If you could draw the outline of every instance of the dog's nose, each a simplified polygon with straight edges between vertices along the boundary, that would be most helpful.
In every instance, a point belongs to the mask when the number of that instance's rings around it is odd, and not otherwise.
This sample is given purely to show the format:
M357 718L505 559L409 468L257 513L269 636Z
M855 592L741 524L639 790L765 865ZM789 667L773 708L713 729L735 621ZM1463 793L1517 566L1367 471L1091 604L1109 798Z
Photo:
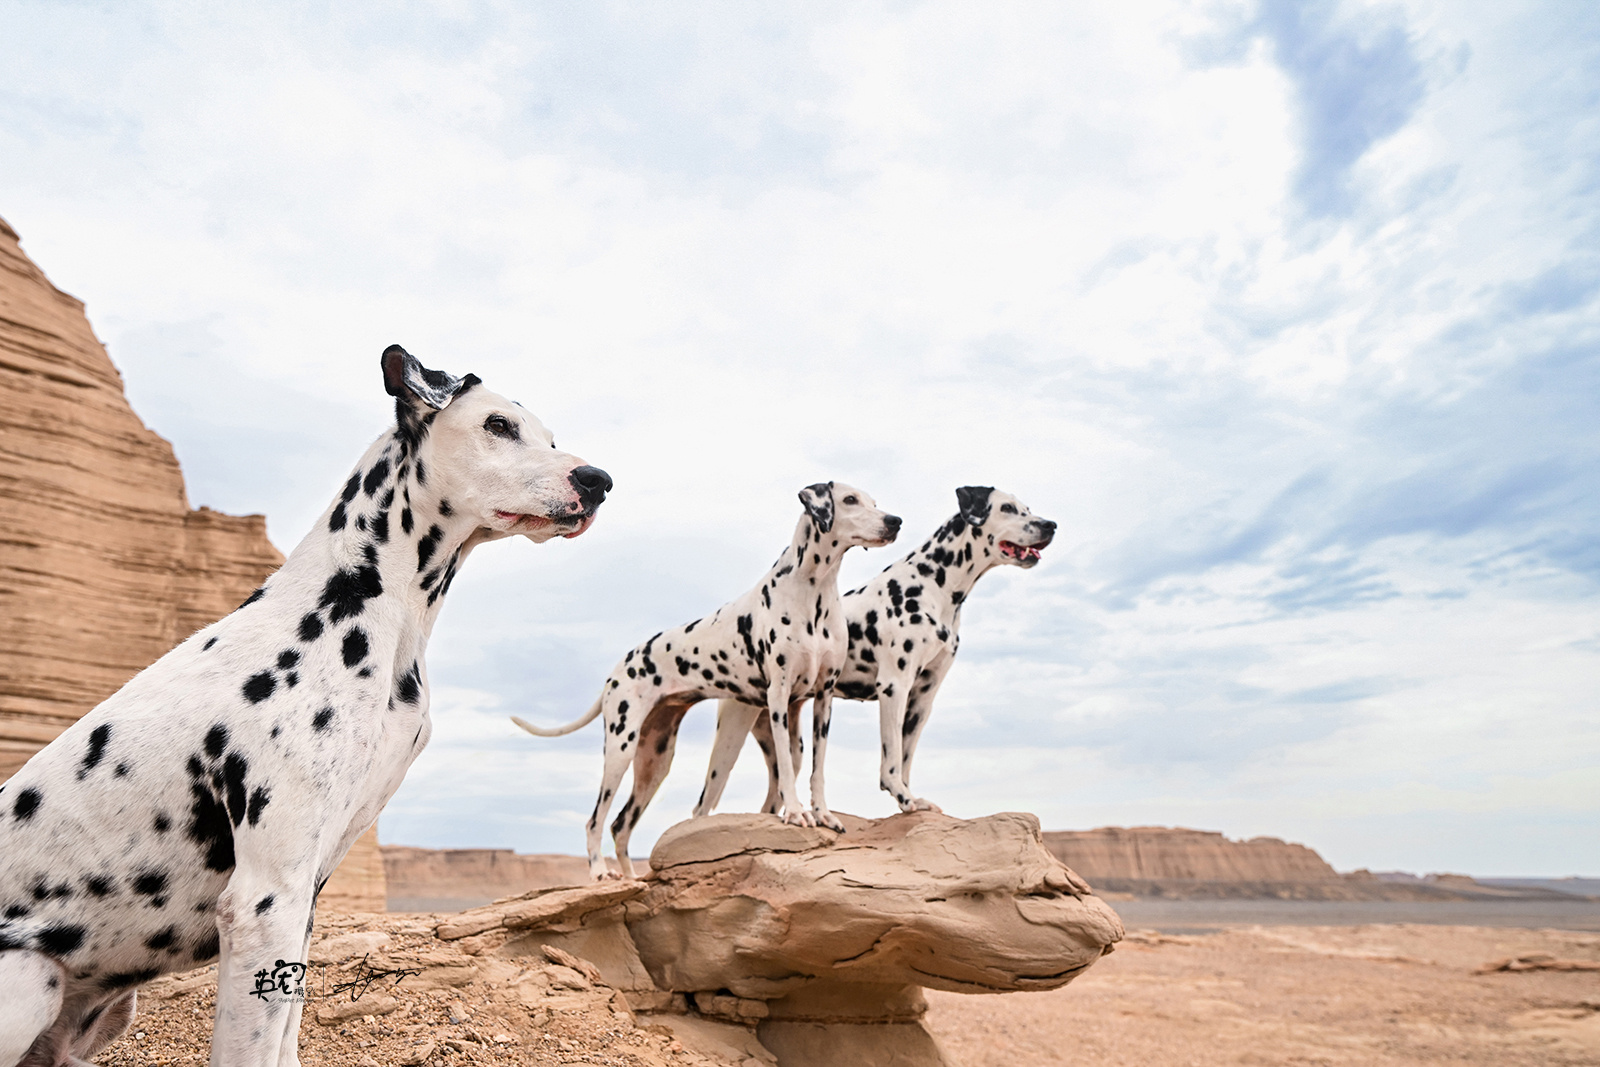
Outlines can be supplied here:
M903 521L901 517L896 515L885 515L883 520L885 528L892 532L897 532L901 526Z
M577 492L580 499L587 508L596 507L605 500L607 492L613 488L613 481L605 471L593 466L586 465L575 468L569 475L569 481Z
M1050 520L1035 520L1035 524L1039 529L1041 533L1048 536L1053 535L1057 528L1057 523Z

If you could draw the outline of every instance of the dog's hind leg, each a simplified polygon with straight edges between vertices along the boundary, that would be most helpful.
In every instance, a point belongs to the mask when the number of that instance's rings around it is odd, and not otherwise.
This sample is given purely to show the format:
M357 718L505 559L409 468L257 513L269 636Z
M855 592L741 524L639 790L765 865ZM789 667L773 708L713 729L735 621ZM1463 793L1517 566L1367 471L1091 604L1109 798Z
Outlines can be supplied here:
M763 721L760 708L737 700L724 699L718 702L718 718L705 785L693 812L695 818L707 815L716 808L725 789L729 775L754 727ZM771 771L775 779L776 771L773 767Z
M910 692L901 729L902 740L901 779L910 795L912 763L920 737L930 718L934 699L948 671L950 661L946 660L942 670L936 665L926 669L915 679ZM941 811L938 805L911 794L911 803L916 810Z
M649 713L640 725L633 765L632 792L611 827L619 866L624 877L635 877L627 845L633 830L670 769L674 754L677 735L683 716L700 699L697 694L687 693L661 700Z
M787 687L773 685L768 688L768 716L774 741L773 754L777 762L779 775L779 799L783 821L792 825L815 826L815 819L811 812L800 804L797 793L797 775L790 748L778 740L789 732L792 713L789 704Z
M60 964L32 950L0 950L0 1014L0 1067L16 1067L61 1015L64 991L64 976ZM49 1067L54 1067L55 1058L52 1054Z
M613 877L603 858L603 833L606 817L623 777L627 772L640 728L631 724L624 711L630 704L642 708L645 704L631 688L623 688L626 698L616 699L608 684L605 700L602 782L594 809L586 825L586 846L591 878L597 881ZM632 877L631 865L626 856L618 856L618 862L624 876ZM626 807L619 815L619 820L628 814Z

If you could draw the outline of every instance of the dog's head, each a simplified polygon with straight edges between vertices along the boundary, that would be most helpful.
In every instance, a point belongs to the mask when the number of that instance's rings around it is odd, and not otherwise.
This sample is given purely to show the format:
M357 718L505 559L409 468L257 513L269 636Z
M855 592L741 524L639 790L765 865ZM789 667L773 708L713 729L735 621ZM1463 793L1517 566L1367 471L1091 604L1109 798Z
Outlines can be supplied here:
M860 490L841 482L815 483L800 491L799 497L811 520L818 540L825 535L845 548L861 545L874 547L890 544L897 536L902 522L901 518L878 509L872 498Z
M1014 495L985 486L967 486L956 489L961 518L977 532L986 534L993 538L1002 562L1031 569L1039 561L1041 551L1052 541L1057 525L1054 521L1039 518Z
M382 365L386 391L396 398L397 421L406 450L413 453L418 483L449 502L451 511L473 515L492 536L524 535L539 543L556 536L575 537L588 529L613 482L607 474L575 456L556 449L551 431L521 405L483 387L476 375L457 377L427 368L397 344L384 351Z

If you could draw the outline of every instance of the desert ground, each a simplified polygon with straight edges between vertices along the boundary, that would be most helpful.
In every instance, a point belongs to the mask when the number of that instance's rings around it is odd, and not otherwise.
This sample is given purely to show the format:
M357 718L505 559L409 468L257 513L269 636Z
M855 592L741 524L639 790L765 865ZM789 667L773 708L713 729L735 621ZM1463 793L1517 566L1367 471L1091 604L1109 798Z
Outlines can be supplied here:
M1340 927L1241 926L1190 937L1138 930L1076 982L1054 992L977 997L931 992L927 1024L960 1067L1315 1065L1493 1064L1499 1067L1600 1065L1600 970L1480 971L1485 965L1520 957L1600 966L1600 934L1557 930L1390 924ZM392 915L333 916L320 926L301 1036L301 1058L306 1067L473 1063L639 1067L667 1064L755 1067L771 1061L751 1051L681 1040L648 1016L636 1016L591 973L556 960L508 961L468 957L430 935L436 916ZM133 1028L98 1060L114 1067L205 1062L215 983L208 969L154 983ZM377 978L358 1004L336 986L389 969L421 973Z
M1075 983L1053 992L977 998L930 992L928 1023L954 1061L964 1067L1135 1065L1143 1067L1207 1067L1227 1065L1355 1065L1492 1064L1498 1067L1600 1064L1600 971L1528 971L1476 973L1487 962L1541 954L1560 960L1600 961L1600 934L1549 930L1396 924L1346 927L1250 926L1179 938L1139 930Z

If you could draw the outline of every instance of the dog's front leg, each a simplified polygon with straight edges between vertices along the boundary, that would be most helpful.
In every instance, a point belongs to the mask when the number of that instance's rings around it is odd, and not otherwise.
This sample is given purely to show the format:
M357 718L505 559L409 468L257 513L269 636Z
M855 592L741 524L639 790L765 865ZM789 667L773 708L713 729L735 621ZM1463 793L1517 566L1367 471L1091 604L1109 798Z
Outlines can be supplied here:
M817 823L839 832L844 832L845 828L841 821L831 813L826 802L824 784L824 763L831 718L832 688L826 687L814 698L813 711L813 764L810 778L811 810Z
M282 870L258 871L240 865L217 901L217 913L220 947L216 1016L210 1067L286 1067L297 1063L297 1029L301 1005L307 993L306 949L315 891L313 874L291 879Z
M789 702L789 686L785 684L773 684L767 689L769 724L773 741L773 756L779 771L779 797L782 808L781 816L784 822L795 825L815 826L815 820L811 813L800 805L797 794L797 774L790 746L785 743L788 735L790 711Z

